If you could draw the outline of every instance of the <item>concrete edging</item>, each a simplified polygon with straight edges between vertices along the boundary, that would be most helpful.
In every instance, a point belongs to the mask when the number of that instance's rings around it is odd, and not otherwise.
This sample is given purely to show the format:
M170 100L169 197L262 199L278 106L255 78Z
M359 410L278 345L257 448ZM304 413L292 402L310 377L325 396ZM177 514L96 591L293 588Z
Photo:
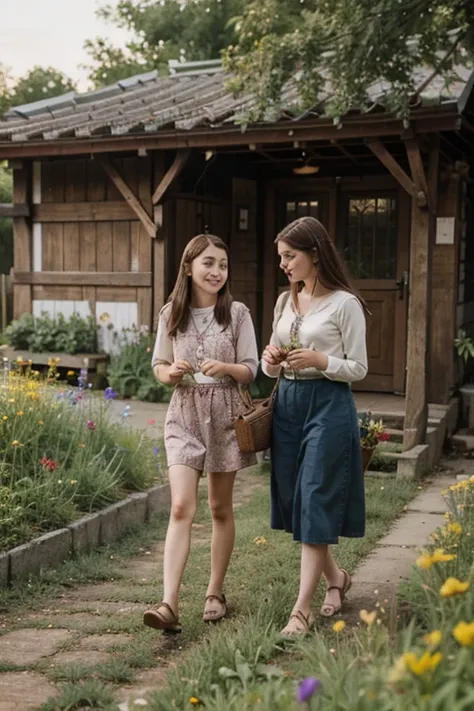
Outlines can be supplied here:
M120 501L96 513L84 517L61 529L49 532L31 541L0 554L0 588L4 588L21 579L38 573L43 569L54 567L72 556L86 552L119 539L132 527L146 522L161 513L170 509L170 491L168 483L150 488L145 492L135 493Z

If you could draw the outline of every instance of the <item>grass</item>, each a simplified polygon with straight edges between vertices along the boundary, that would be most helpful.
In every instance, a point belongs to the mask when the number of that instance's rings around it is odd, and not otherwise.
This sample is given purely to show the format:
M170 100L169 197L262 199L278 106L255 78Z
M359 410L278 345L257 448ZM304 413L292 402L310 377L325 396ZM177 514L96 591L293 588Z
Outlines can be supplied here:
M268 464L260 467L263 488L255 493L250 502L236 510L236 546L226 584L230 605L230 617L219 626L207 627L201 618L209 572L209 543L193 547L183 582L182 605L183 634L177 639L168 640L142 627L141 614L103 614L86 626L69 615L70 627L75 630L77 642L88 634L131 633L135 639L124 649L115 649L114 660L88 670L77 664L47 670L48 676L65 684L60 699L52 706L44 706L41 711L61 711L76 703L75 688L80 678L99 683L90 687L91 708L107 709L107 697L101 693L117 684L129 683L140 669L156 666L158 653L161 664L179 655L180 663L170 675L169 684L153 702L153 710L188 708L191 695L207 693L218 677L219 667L236 668L235 654L238 648L246 660L256 660L255 667L272 659L278 649L278 631L285 621L296 595L299 571L299 549L285 533L270 530L268 519ZM165 516L147 525L143 526L114 545L66 563L55 571L46 571L41 577L0 592L0 607L9 611L11 617L18 617L46 606L54 608L54 598L82 584L115 580L118 592L111 591L108 601L155 603L159 596L161 571L157 570L156 579L141 583L127 574L125 564L129 558L140 554L157 540L163 540L167 522ZM410 480L393 480L386 482L367 480L367 536L363 539L342 539L336 550L338 561L350 570L369 552L416 491L416 485ZM210 521L203 489L196 521L208 534ZM44 626L35 618L16 622L16 626ZM256 671L255 683L265 683L267 669L262 675ZM266 542L257 545L256 538Z

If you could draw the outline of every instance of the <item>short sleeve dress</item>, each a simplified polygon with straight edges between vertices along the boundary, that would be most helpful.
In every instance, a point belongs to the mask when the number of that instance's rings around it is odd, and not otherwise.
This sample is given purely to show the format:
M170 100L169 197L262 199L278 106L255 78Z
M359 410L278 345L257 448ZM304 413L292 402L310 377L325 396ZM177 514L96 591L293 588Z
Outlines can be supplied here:
M244 406L234 379L229 377L218 379L209 378L200 373L200 366L205 360L214 359L219 361L246 365L255 378L258 365L258 354L254 328L248 307L239 302L232 302L231 323L225 330L214 318L214 308L190 309L191 315L187 329L171 339L166 331L171 308L169 303L162 309L152 361L152 366L162 363L171 363L178 359L188 360L195 372L195 381L184 379L174 390L168 410L165 425L165 446L168 466L182 464L206 473L233 472L255 464L255 455L241 452L237 443L234 425L235 419L242 411Z

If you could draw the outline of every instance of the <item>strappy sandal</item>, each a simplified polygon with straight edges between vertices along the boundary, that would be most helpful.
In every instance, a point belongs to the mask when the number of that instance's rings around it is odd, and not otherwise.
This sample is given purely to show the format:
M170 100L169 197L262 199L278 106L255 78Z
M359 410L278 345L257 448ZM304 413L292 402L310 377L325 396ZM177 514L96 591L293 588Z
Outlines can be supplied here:
M281 631L280 635L287 637L300 637L304 636L309 633L310 630L314 624L314 617L311 612L307 617L299 610L295 610L290 616L288 625ZM299 624L299 626L292 630L285 631L292 619L296 619Z
M224 618L227 614L227 606L226 599L224 593L222 596L211 594L206 596L205 600L205 604L212 600L217 600L222 607L222 612L217 612L214 610L205 610L203 616L203 622L215 622L220 620Z
M143 618L143 623L147 626L151 627L154 629L161 630L169 634L177 634L181 633L182 629L179 619L171 608L166 602L162 601L157 608L145 611ZM163 607L167 613L166 615L160 611Z
M345 569L340 568L344 575L344 582L341 587L337 586L331 586L327 588L327 592L334 590L338 590L340 595L340 604L338 607L330 603L326 603L321 607L320 614L325 617L332 617L340 612L343 603L347 593L352 585L352 580L350 575Z

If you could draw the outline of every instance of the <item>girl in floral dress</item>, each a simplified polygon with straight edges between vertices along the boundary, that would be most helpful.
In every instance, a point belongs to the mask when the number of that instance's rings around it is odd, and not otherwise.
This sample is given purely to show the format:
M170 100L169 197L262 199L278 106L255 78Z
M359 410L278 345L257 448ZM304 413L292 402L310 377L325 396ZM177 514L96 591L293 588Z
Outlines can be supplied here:
M164 552L164 591L162 603L144 613L144 624L171 633L180 632L178 597L185 566L189 555L192 523L197 507L199 478L205 471L208 475L209 504L212 516L211 574L204 605L203 621L217 621L226 615L227 609L223 588L224 579L233 549L235 532L232 499L236 471L254 463L254 456L240 452L235 435L234 420L243 407L237 385L248 385L256 376L258 356L254 329L249 311L245 305L232 300L228 282L229 257L227 247L220 238L207 234L194 237L184 250L176 283L169 301L161 311L152 362L154 373L161 382L176 386L168 410L165 426L165 443L171 493L171 511Z

